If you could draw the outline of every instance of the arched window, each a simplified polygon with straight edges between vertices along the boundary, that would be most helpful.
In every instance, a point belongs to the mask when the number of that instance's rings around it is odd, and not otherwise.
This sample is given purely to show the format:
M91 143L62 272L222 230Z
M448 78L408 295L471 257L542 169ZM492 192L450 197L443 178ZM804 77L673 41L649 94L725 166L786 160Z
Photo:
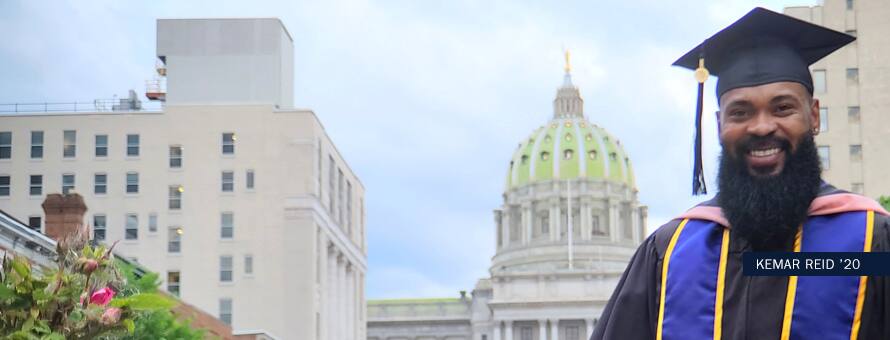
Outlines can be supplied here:
M592 141L592 134L588 134L585 136L585 140L589 142L590 141Z
M617 159L617 154L615 152L611 152L609 155L611 160L613 160L613 161Z
M565 133L565 141L569 142L572 141L573 138L571 133L567 133L566 135Z
M548 161L550 157L550 156L549 152L543 151L545 152L541 152L541 160L544 161Z
M521 164L524 165L528 163L529 156L527 155L522 155L521 158Z
M596 150L592 150L588 152L588 155L589 159L594 160L598 159L597 158L597 152Z
M573 150L571 149L568 149L564 150L564 155L563 155L565 160L569 160L572 159L573 154Z

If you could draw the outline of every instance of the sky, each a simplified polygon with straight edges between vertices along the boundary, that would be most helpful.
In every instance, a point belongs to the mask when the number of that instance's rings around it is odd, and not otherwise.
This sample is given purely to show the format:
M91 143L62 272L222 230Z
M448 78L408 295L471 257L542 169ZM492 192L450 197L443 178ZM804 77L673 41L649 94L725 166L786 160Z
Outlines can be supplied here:
M618 137L633 162L641 204L649 206L649 232L706 197L691 196L691 172L696 85L690 72L669 65L682 54L758 5L780 12L786 6L815 6L817 0L526 1L416 0L237 1L223 0L93 1L1 0L0 5L0 32L6 32L0 48L0 103L88 101L126 95L130 88L141 94L154 73L156 18L185 18L279 17L295 41L295 106L314 110L338 149L366 187L368 253L367 298L457 297L460 290L471 291L477 280L486 276L495 248L494 209L500 208L508 164L516 145L552 117L552 101L563 78L563 49L571 50L574 82L581 90L587 118ZM714 78L706 84L703 129L705 174L713 194L719 148L716 136Z

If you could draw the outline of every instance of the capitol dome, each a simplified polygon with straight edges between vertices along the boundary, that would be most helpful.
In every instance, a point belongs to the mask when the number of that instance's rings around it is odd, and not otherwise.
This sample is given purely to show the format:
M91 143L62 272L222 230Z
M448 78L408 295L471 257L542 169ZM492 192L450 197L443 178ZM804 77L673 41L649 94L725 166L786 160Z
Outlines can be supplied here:
M575 117L555 118L545 125L540 127L519 144L511 159L506 182L506 191L531 183L559 179L587 178L593 180L604 180L627 185L635 189L634 177L630 159L622 147L620 141L602 128L589 122L582 116Z
M495 211L497 249L490 268L493 278L511 276L520 273L554 273L569 272L611 276L620 274L638 245L646 235L647 208L639 204L631 159L623 148L619 139L585 117L579 89L572 82L570 68L567 63L564 79L553 102L553 114L550 120L521 141L514 151L509 164L503 196L503 205Z

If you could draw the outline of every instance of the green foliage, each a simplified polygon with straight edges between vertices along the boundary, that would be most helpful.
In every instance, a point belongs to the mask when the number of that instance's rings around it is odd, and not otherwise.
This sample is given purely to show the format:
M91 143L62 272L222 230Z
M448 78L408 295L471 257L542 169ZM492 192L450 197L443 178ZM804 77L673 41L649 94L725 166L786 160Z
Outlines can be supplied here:
M58 243L56 267L35 270L25 257L4 255L0 272L0 340L39 339L200 339L204 332L192 330L187 323L177 321L170 310L177 302L156 292L159 282L157 274L150 273L137 277L132 266L122 266L122 262L114 260L110 250L103 246L93 247L87 244L82 234L78 233Z
M887 210L890 211L890 196L882 196L878 198L879 203Z

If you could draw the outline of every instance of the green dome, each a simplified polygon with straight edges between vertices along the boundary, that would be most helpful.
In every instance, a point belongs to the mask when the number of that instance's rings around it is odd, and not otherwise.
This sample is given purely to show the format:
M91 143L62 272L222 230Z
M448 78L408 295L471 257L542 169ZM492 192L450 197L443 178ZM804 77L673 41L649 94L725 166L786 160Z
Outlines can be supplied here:
M535 182L581 178L596 180L604 180L627 185L635 189L635 181L630 159L622 147L620 141L610 134L606 130L587 121L583 116L564 117L552 119L548 124L537 129L527 138L520 143L511 159L506 184L506 191Z

